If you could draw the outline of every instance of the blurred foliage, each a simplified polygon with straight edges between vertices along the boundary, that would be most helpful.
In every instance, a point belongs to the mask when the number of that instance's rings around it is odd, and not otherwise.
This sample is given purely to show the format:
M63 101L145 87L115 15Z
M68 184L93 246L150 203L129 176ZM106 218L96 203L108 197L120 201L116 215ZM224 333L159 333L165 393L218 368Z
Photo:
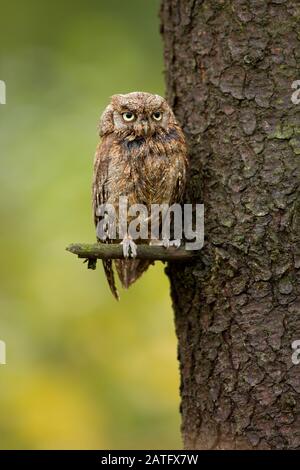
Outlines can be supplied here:
M78 241L93 241L95 236L91 213L90 190L93 156L98 139L96 127L100 115L111 94L137 90L164 93L162 53L158 16L159 2L155 0L144 2L137 0L37 1L0 0L1 23L0 34L0 78L7 84L7 104L0 106L1 200L1 237L0 338L7 343L7 365L0 368L0 448L82 448L123 449L180 448L176 349L168 282L160 263L153 267L127 292L121 290L121 300L118 304L109 292L100 264L96 271L88 271L81 261L64 251L67 244Z

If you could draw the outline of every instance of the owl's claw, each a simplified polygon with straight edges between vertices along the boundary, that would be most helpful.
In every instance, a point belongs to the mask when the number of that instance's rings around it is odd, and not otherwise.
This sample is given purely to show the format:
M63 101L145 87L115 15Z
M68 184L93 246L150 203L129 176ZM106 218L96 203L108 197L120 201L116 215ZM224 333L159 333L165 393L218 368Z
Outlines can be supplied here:
M171 240L167 239L163 239L162 242L162 246L166 247L164 248L168 248L172 246L179 248L181 244L181 240L179 239Z
M166 248L173 246L177 248L179 248L181 244L181 239L171 240L167 239L163 239L161 240L151 240L150 243L151 246L162 246Z
M133 240L129 236L125 236L121 243L121 244L123 248L123 256L126 258L132 257L133 258L137 256L137 247Z
M177 248L179 248L181 245L181 239L177 239L169 241L169 246L173 246Z

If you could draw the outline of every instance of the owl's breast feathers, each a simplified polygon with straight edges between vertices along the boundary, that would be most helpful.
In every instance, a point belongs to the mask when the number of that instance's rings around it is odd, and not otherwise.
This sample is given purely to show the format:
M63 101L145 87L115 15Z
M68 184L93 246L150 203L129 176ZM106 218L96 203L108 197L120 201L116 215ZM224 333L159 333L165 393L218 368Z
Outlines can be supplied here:
M98 205L105 203L112 203L117 209L119 196L128 196L128 204L144 204L148 206L153 203L166 203L171 204L180 200L184 189L187 163L186 148L183 134L179 126L174 126L166 131L157 133L149 137L133 136L121 138L113 133L104 137L97 150L94 165L93 199L94 203L94 213Z
M137 137L132 140L126 140L122 142L125 159L128 163L131 179L134 184L133 191L135 203L143 203L148 205L152 203L172 203L180 200L184 186L186 170L186 149L183 135L180 129L173 128L166 132L161 132L149 137ZM178 192L178 182L181 187ZM177 187L176 194L173 191Z
M128 204L143 204L147 205L164 203L171 204L181 200L185 184L187 160L185 143L183 134L180 128L176 126L165 132L161 132L149 137L132 137L120 139L116 135L112 134L104 137L97 150L94 165L94 176L93 191L94 213L98 205L105 203L110 203L117 207L120 196L128 196Z

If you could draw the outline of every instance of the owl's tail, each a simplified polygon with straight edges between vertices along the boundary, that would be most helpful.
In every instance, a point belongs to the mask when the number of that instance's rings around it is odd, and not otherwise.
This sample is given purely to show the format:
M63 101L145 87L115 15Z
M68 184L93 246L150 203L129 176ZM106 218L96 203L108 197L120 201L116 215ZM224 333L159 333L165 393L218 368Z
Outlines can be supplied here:
M139 278L148 268L151 262L147 260L129 259L124 260L115 260L115 264L118 275L123 287L127 288Z
M116 300L119 300L119 295L116 287L113 269L112 264L112 260L103 260L103 265L106 277L112 293Z

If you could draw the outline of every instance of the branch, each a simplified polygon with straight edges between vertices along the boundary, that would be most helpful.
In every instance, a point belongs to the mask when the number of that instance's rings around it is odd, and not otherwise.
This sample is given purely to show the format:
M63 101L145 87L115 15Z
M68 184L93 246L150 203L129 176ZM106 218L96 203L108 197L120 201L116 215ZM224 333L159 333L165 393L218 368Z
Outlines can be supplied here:
M101 259L124 259L122 246L119 244L113 244L97 243L91 244L79 243L75 243L68 246L66 250L74 254L78 255L79 258L86 258L89 262L89 267L93 269L96 267L92 260ZM169 261L186 261L194 259L199 253L199 251L185 250L184 246L179 248L173 247L166 248L159 246L137 245L137 254L136 258L139 259Z

